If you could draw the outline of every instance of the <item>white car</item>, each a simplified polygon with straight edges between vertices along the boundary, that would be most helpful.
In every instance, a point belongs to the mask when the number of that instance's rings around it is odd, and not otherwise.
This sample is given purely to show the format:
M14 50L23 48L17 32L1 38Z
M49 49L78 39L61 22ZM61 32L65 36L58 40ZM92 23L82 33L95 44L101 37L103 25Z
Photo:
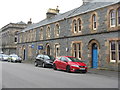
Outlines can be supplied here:
M15 54L11 54L10 56L9 54L9 58L8 61L11 62L20 62L21 64L22 60L19 56Z
M9 57L9 55L4 54L0 54L0 60L3 61L8 61Z

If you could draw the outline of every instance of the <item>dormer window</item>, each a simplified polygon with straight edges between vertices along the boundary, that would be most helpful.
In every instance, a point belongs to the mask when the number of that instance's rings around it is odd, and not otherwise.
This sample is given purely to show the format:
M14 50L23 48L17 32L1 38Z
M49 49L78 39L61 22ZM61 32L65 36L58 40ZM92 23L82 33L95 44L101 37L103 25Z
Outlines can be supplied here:
M111 10L110 13L110 27L115 27L116 23L116 17L115 10Z

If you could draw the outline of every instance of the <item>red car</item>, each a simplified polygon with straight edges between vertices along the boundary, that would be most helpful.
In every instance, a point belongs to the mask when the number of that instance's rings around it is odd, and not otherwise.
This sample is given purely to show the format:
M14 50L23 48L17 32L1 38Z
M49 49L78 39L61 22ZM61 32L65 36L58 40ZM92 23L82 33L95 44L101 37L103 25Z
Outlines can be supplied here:
M53 69L55 70L59 69L62 70L66 70L68 72L81 72L86 73L87 71L87 67L85 63L81 60L80 60L77 58L70 56L63 56L56 58L56 59L53 63Z

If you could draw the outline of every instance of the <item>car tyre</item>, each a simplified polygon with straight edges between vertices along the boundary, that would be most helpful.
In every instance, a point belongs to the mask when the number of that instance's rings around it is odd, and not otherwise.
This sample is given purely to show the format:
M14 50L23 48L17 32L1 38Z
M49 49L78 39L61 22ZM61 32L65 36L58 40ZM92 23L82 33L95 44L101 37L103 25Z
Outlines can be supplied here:
M34 64L37 68L38 64L35 60Z
M70 70L70 66L68 66L67 65L66 70L69 74L71 71Z
M57 70L56 66L57 65L53 64L53 69L56 70Z
M42 62L42 67L45 68L46 67L44 62L43 64Z

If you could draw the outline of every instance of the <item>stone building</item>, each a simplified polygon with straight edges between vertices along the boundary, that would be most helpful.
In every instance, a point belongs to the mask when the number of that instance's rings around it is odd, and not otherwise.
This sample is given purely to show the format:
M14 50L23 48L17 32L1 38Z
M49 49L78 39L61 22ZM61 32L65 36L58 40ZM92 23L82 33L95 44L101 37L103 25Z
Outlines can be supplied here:
M117 0L113 2L94 2L97 0L91 0L91 2L84 2L83 5L70 11L60 14L58 8L54 9L49 9L46 15L46 19L43 20L37 23L31 25L26 28L21 32L20 32L18 36L19 38L18 48L17 53L26 60L31 59L35 59L36 55L39 54L46 53L44 54L52 55L56 57L66 55L73 56L78 58L82 60L85 60L88 66L94 68L98 68L116 70L118 69L118 64L120 61L120 38L118 38L118 34L120 30L120 0Z
M7 55L11 54L16 53L17 41L18 43L17 33L24 29L25 27L26 29L27 24L25 24L25 23L21 21L22 22L14 23L10 23L5 26L1 28L0 32L1 38L1 45L0 46L2 46L1 49L2 51L0 52L3 52L5 54L9 54Z

